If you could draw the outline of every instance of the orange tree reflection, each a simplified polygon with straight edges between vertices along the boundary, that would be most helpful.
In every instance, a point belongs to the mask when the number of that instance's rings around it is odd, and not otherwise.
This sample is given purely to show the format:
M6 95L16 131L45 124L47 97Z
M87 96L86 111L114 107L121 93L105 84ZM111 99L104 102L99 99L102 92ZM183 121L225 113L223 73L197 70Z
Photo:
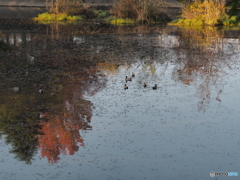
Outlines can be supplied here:
M59 154L67 154L72 155L79 150L79 146L84 146L84 142L82 137L80 134L80 130L91 130L92 127L89 125L92 115L92 103L84 99L83 94L85 92L90 94L95 93L104 87L105 82L101 83L97 83L99 77L94 74L96 73L95 68L91 68L85 73L71 73L68 78L63 84L62 88L57 96L61 98L63 103L58 106L53 107L49 113L45 112L41 114L42 121L39 123L42 127L39 135L37 136L39 144L38 147L41 151L41 156L48 159L48 163L56 163L59 159Z

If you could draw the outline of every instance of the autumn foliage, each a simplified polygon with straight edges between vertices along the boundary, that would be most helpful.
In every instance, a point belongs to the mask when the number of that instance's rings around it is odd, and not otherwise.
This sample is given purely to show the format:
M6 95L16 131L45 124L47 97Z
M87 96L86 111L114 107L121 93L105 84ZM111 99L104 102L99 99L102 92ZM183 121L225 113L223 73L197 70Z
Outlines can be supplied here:
M105 86L106 82L104 79L105 76L100 73L96 67L92 67L85 71L79 71L67 74L66 74L68 78L62 85L59 89L56 96L59 98L60 103L56 104L47 111L49 112L43 112L40 116L41 122L40 120L39 126L41 126L41 130L37 136L38 140L38 147L40 151L43 158L47 158L49 163L56 163L60 158L60 154L73 155L78 151L80 146L84 146L84 141L80 133L80 130L90 130L93 128L88 124L91 122L92 112L92 105L91 101L84 99L84 94L87 94L91 96L100 90ZM101 82L99 82L101 78Z
M224 20L226 17L225 7L224 3L212 1L196 1L185 7L182 12L181 18L173 21L171 24L197 26L208 25L213 26L218 25L222 25Z

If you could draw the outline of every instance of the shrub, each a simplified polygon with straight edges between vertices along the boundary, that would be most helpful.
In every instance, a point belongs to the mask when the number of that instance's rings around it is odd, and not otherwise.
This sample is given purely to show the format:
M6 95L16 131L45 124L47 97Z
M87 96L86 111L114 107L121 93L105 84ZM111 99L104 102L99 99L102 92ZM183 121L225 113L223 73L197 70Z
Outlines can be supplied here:
M101 10L98 10L94 11L97 16L97 18L101 18L101 19L105 18L110 14L106 11Z
M55 20L60 21L69 20L73 21L73 20L77 21L82 20L84 19L80 16L69 16L65 13L54 14L52 13L42 13L44 14L39 14L38 17L34 18L34 20L41 21L57 21Z
M138 16L137 15L136 11L134 11L134 6L135 0L119 0L116 4L115 3L110 11L110 13L117 17L122 18L127 18L134 19Z
M189 5L184 8L181 17L182 15L182 18L191 22L190 24L193 25L195 25L194 21L199 23L197 24L202 24L198 22L200 22L201 22L206 25L217 25L220 23L221 17L225 15L225 7L223 3L211 1L206 1L206 0L202 2L200 1L195 2Z
M155 22L159 20L163 17L163 10L165 6L164 3L163 3L158 0L119 0L112 8L110 11L110 13L119 18L121 18L125 19L125 18L137 20L135 21L139 22L148 22L155 21Z
M74 21L80 21L84 19L80 16L69 16L68 15L67 20Z
M222 21L223 25L228 26L236 25L237 21L238 23L236 16L231 16L231 17L227 15L226 15L222 17Z
M95 18L97 17L97 14L93 11L95 10L91 9L88 5L85 5L78 0L64 0L52 1L55 3L48 3L49 0L47 0L47 8L49 12L54 14L65 13L70 16L81 16L88 19ZM50 4L52 5L49 5Z
M83 5L77 8L73 8L68 10L67 13L67 14L72 16L75 15L79 15L87 19L92 19L97 17L97 13L87 5Z
M38 21L45 20L49 20L47 21L55 20L55 14L47 13L41 13L43 14L39 14L38 17L34 18L34 20L40 20Z
M67 16L68 17L66 13L60 13L56 15L56 20L60 21L67 20Z
M135 23L133 20L129 19L125 18L127 19L117 18L115 19L111 19L110 22L112 24L131 24Z
M65 13L72 9L77 9L82 6L82 3L78 0L46 0L46 6L49 12L52 13L58 14L59 13Z

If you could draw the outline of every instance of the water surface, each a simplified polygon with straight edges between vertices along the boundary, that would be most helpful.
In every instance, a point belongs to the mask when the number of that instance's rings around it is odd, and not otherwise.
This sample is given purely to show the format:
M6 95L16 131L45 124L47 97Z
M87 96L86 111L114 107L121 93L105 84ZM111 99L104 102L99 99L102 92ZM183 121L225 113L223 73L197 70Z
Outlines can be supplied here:
M65 25L57 24L43 25L26 21L9 23L1 20L0 36L2 41L18 46L20 50L5 54L1 54L0 92L1 169L1 179L144 179L217 179L209 176L210 171L221 172L239 172L238 168L240 140L238 134L240 124L239 119L240 82L239 75L239 30L218 30L211 28L203 30L183 29L175 27L157 25L153 26L127 26L119 27L96 22ZM134 71L135 75L131 81L125 82L125 76L130 77ZM151 89L156 83L158 87L156 90ZM124 91L124 83L129 87ZM17 91L15 87L21 87L21 91ZM142 87L145 82L147 87ZM43 88L43 93L38 91Z

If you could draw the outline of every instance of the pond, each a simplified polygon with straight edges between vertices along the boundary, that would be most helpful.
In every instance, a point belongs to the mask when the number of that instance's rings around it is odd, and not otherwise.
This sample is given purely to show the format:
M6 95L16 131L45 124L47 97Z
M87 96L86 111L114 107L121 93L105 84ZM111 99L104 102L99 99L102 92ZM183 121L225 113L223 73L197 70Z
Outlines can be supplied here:
M240 44L239 37L240 31L235 29L216 29L212 27L200 30L161 25L137 26L116 26L98 22L93 22L70 24L41 24L27 20L0 20L0 40L19 48L7 53L1 53L0 70L0 144L1 160L0 175L1 179L22 179L26 180L39 179L60 179L64 180L81 179L124 179L177 179L218 179L210 177L210 172L235 172L239 172L239 157L240 141L239 133L240 123L239 119L240 91ZM131 81L126 81L126 76L131 77ZM129 89L124 89L125 84Z

